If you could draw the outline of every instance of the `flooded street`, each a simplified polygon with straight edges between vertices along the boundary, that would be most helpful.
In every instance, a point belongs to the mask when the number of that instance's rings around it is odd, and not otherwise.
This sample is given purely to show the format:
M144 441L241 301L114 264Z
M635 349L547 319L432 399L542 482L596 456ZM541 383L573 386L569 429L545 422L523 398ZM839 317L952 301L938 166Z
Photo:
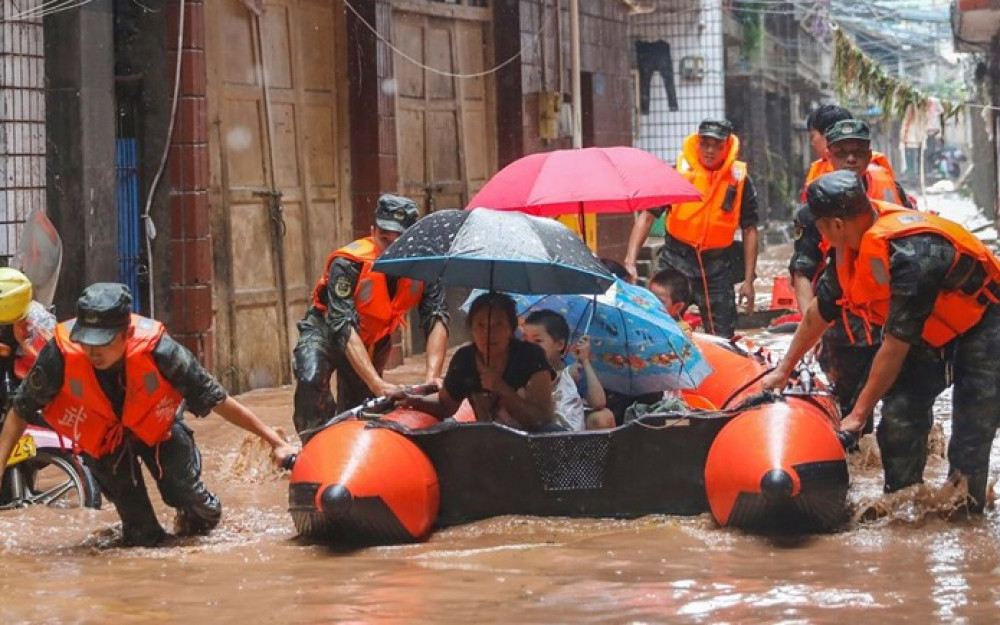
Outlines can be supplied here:
M287 509L287 477L270 469L261 448L243 444L243 434L216 417L190 421L205 455L205 482L223 498L222 526L208 537L180 539L159 550L114 548L117 517L109 505L100 511L62 511L37 508L0 513L0 623L80 623L231 622L254 623L397 622L660 622L731 623L918 621L994 622L1000 603L1000 517L994 509L979 518L946 520L933 507L934 492L886 500L889 514L832 535L774 538L718 528L709 514L691 518L657 516L625 521L503 517L438 531L424 544L342 551L298 542ZM863 452L852 459L852 505L862 511L881 496L881 470L875 458ZM267 422L291 430L291 388L252 392L242 397ZM929 486L940 486L948 466L937 444L926 474ZM770 249L760 272L767 278L783 271L788 249ZM410 381L419 367L409 366L393 372L393 381ZM759 341L780 348L790 336L760 334ZM173 513L157 501L161 521L169 528ZM946 433L948 403L944 399L937 410ZM1000 467L995 447L992 469Z

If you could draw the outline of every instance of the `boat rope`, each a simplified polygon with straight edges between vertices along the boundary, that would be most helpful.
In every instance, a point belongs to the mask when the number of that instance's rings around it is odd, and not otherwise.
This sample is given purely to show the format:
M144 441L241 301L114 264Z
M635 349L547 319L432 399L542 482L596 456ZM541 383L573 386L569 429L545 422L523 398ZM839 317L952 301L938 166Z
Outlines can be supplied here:
M768 374L774 371L776 367L767 368L733 391L721 405L719 410L726 410L730 403L741 393L751 386L759 381Z

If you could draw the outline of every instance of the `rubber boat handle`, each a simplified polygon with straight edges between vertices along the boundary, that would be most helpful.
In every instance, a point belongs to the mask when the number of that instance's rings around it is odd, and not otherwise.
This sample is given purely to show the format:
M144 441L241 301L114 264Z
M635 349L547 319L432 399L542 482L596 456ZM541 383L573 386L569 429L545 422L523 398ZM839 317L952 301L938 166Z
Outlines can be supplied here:
M294 466L297 461L299 455L298 453L294 453L289 455L284 458L281 464L281 468L287 470L292 470Z
M858 446L859 437L856 433L848 431L838 430L836 434L845 451L849 452L850 451Z
M353 418L360 418L364 413L383 410L393 405L394 401L385 395L368 400L360 405L338 414L313 429L305 430L299 434L301 438L307 439L335 424ZM427 395L439 391L439 386L431 383L403 387L405 393L417 395Z

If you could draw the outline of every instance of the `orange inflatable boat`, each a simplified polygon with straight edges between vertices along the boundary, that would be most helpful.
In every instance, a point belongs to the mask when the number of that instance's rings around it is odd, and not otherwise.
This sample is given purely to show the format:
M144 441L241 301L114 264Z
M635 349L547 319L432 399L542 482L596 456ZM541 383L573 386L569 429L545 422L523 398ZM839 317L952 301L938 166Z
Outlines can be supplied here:
M759 381L767 370L765 357L718 338L695 334L696 341L715 370L697 389L683 393L692 412L649 414L611 430L530 434L493 423L475 421L470 413L442 422L416 410L396 409L377 399L335 418L306 443L292 469L289 498L291 516L301 536L333 543L398 543L424 540L435 528L506 514L581 517L634 517L650 514L696 515L710 510L720 524L752 530L824 531L834 528L843 521L848 480L846 459L832 424L839 418L833 399L804 380L781 396L761 393Z

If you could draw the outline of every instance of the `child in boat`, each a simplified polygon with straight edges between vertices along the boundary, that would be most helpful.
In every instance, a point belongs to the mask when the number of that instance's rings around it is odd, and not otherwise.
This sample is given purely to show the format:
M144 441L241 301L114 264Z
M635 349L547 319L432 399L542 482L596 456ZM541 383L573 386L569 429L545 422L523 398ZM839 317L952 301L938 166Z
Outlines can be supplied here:
M691 298L691 288L688 278L677 270L670 268L666 268L659 271L650 278L648 288L663 304L668 313L689 336L693 330L690 324L684 320L683 316L690 304Z
M613 428L615 424L614 414L607 409L605 392L590 362L590 337L584 336L571 347L577 359L576 363L566 367L563 359L569 340L569 328L564 316L550 310L538 310L528 316L523 327L525 340L539 345L544 350L550 364L557 373L553 385L553 398L557 420L572 430ZM577 379L585 383L586 401L581 397Z

